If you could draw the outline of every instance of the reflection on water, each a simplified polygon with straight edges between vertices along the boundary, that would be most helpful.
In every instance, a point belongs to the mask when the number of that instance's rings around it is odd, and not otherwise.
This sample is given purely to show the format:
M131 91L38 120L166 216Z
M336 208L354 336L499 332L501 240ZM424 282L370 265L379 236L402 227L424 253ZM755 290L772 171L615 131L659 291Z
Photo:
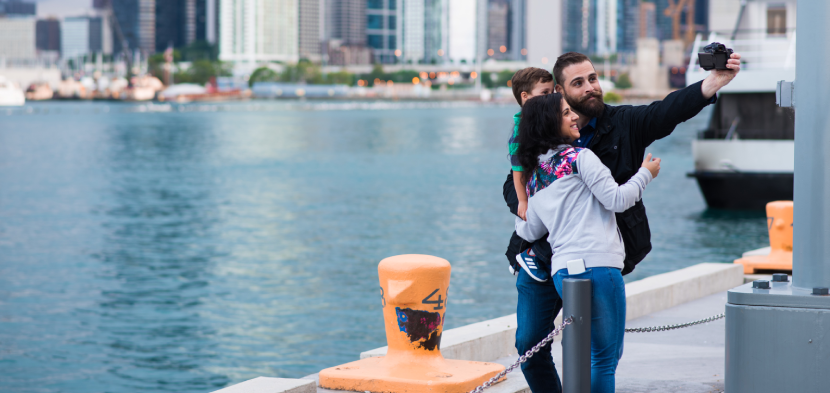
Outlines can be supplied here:
M504 249L513 226L500 195L507 168L505 142L512 128L513 106L480 106L469 103L423 103L256 102L209 105L120 105L93 103L49 103L0 112L0 324L0 392L119 392L152 391L205 392L258 376L299 377L355 359L361 351L385 345L376 269L380 259L396 254L421 253L445 257L454 265L446 328L516 312L514 280L507 272ZM693 180L684 176L692 166L689 142L706 118L697 117L648 149L664 159L661 175L645 192L655 249L626 280L636 279L705 261L728 262L747 250L767 245L764 214L708 211Z

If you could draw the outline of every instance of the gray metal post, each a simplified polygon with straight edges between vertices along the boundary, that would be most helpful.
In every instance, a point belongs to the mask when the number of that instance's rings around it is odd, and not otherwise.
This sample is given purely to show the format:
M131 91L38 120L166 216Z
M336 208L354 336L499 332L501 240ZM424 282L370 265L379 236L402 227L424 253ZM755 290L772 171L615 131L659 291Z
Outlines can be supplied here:
M563 331L563 393L589 393L591 389L591 296L592 292L591 281L587 279L563 279L563 318L573 316L573 323Z
M797 24L795 106L794 230L793 245L793 286L805 289L830 286L830 111L830 93L827 89L830 84L830 73L826 70L830 61L830 4L825 0L799 0L797 4Z

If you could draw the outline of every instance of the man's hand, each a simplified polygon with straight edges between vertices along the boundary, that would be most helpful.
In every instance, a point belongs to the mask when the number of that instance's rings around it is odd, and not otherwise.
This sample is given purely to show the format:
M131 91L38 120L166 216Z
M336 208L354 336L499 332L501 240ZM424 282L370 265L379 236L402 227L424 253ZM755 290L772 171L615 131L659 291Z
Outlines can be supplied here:
M702 93L705 99L710 99L722 88L734 79L740 70L740 60L741 56L737 53L733 53L728 61L726 66L730 70L712 70L707 78L705 78L702 84Z
M520 201L519 204L517 211L517 215L525 221L527 221L526 217L526 213L528 205L529 204L525 201Z

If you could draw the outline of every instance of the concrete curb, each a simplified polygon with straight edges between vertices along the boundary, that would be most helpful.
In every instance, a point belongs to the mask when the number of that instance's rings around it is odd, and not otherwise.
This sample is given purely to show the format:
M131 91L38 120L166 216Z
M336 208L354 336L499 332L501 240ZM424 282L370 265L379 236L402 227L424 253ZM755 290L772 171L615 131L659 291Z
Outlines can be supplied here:
M317 384L314 380L298 379L275 378L263 377L259 377L213 392L214 393L317 393Z

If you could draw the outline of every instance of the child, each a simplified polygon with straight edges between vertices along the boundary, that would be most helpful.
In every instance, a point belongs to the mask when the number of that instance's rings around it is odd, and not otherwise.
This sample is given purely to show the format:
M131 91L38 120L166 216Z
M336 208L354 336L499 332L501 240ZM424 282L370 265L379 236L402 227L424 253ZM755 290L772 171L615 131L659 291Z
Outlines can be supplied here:
M553 75L545 69L529 67L515 73L511 81L512 91L520 107L528 100L534 97L552 93L554 89ZM525 184L521 182L523 168L519 163L515 156L519 146L516 140L522 112L520 111L513 116L514 128L508 142L509 158L513 173L513 184L519 203L517 210L515 214L524 220L526 216L528 197L525 190ZM508 252L508 259L511 263L511 273L517 274L518 267L513 265L515 260L533 279L539 281L547 281L549 273L537 267L532 252L527 247L523 247L521 239L514 233ZM513 251L514 243L519 243L519 250ZM529 255L519 254L526 249Z
M615 392L615 371L622 353L625 324L625 286L621 273L625 256L625 251L614 213L624 211L640 200L645 187L660 171L660 159L651 160L651 154L647 155L639 170L629 181L622 185L616 183L609 170L591 150L570 146L580 135L577 123L579 116L573 112L559 93L529 99L524 105L518 140L520 144L515 156L524 170L521 177L527 185L526 192L530 196L525 220L516 219L516 233L527 241L535 241L547 235L553 253L550 270L556 290L562 297L562 283L565 278L590 279L592 283L591 310L592 315L591 338L591 392Z

